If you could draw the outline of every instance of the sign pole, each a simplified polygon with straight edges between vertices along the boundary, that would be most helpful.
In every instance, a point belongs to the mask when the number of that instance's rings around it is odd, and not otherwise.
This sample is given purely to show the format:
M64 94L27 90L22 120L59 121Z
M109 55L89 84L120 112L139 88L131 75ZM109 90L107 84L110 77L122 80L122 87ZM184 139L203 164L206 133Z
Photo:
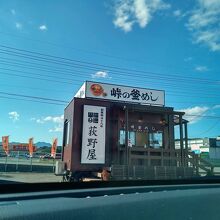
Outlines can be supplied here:
M19 158L19 150L17 153L17 160L16 167L16 171L18 171Z
M5 172L7 172L7 161L8 155L6 155L5 164Z
M128 147L129 149L128 142L128 109L126 105L125 108L125 140L126 154L126 164L129 165L129 150Z
M32 164L33 150L33 137L31 138L29 138L29 147L28 145L29 149L29 154L31 165L31 170L30 170L32 173Z
M55 138L54 138L51 148L51 155L53 158L53 172L55 172L55 165L54 165L56 153L57 147L57 140L59 139Z
M5 165L5 173L7 170L7 163L9 152L9 136L2 136L2 145L4 150L6 154Z
M55 158L53 156L53 173L55 172L55 168L54 161L55 163Z
M30 156L31 166L30 172L31 171L32 173L32 156Z

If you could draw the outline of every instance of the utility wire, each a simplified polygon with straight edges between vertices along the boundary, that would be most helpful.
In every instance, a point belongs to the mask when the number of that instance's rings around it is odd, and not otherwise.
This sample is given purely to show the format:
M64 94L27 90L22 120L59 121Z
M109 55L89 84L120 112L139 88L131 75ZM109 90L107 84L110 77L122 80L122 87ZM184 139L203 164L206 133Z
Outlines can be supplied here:
M56 47L70 49L75 51L79 51L84 53L93 54L100 56L102 56L106 57L120 60L128 62L133 62L137 63L146 64L144 65L152 64L152 62L149 62L137 60L129 58L119 57L121 56L116 56L114 55L101 52L94 51L77 48L70 45L67 45L69 46L59 44L52 42L44 41L37 39L31 38L25 37L27 36L22 36L16 35L12 33L10 33L2 32L1 30L0 34L6 35L8 36L12 36L18 38L25 39L30 41L37 42L42 44L46 44L51 46ZM162 65L170 68L170 65L164 65L164 64ZM190 69L184 67L184 69ZM153 64L155 64L154 62Z
M69 103L68 101L64 100L52 99L43 97L29 96L21 94L10 93L2 92L0 90L0 94L14 96L29 98L33 99L42 100L57 102L65 103L65 104ZM207 115L197 114L185 114L185 116L201 117L208 118L220 119L220 116Z
M38 80L52 82L64 84L62 83L67 84L73 85L72 84L74 83L69 82L65 82L51 79L47 79L33 76L29 76L12 73L10 73L0 72L0 74L5 75L20 77L25 78L36 79Z
M81 74L85 73L81 71L77 71L80 75L79 74L70 73L67 74L69 75L74 76L74 80L75 79L78 77L83 78L80 76ZM36 73L35 74L36 75L50 77L54 78L54 76L43 74ZM15 72L16 70L12 69L5 68L1 68L1 69ZM56 78L63 79L72 80L71 78L61 77L57 76ZM17 71L22 73L33 74L34 74L34 73L32 73L24 71L17 70ZM172 87L174 87L176 86L170 83L163 83L163 85L172 85ZM62 71L61 70L62 74L66 75L67 73L66 73ZM130 81L132 80L133 83L133 79L127 79L126 81ZM195 91L197 92L199 91L203 91L201 90L196 89ZM52 72L53 71L47 70L45 71L50 72L52 73ZM148 79L148 83L151 82L156 83L153 81L149 81ZM60 73L60 72L56 71L54 70L53 72L55 72ZM76 71L77 70L73 70L73 72L77 72ZM191 87L186 87L187 89ZM8 63L10 64L10 62L5 62ZM39 69L41 68L37 68L37 70ZM213 96L214 97L216 97L216 95ZM61 81L58 82L61 83ZM211 97L213 97L212 96L208 96ZM183 87L182 85L181 87ZM185 93L187 93L186 91ZM4 62L3 63L4 65ZM178 87L179 89L179 86ZM176 94L176 91L175 92ZM201 92L200 93L201 95Z
M131 58L127 58L113 55L102 52L93 51L85 49L77 48L70 45L68 45L68 46L52 42L45 41L37 39L31 38L25 37L27 36L22 36L12 33L2 32L1 30L0 34L1 34L18 38L40 43L42 44L46 44L51 46L56 47L70 49L75 51L79 51L84 53L93 54L100 56L102 56L106 57L120 60L128 62L132 62L144 64L146 65L151 64L156 64L153 62L154 63L147 61L149 62L137 60ZM167 68L168 66L170 69L170 65L164 65L163 63L162 67L163 66ZM183 67L181 67L181 69L183 68L187 70L189 70L189 68ZM161 64L159 65L161 66Z
M63 83L61 81L55 81L53 80L55 82ZM20 77L29 77L30 78L30 76L20 76ZM35 53L35 52L31 52L29 51L29 53ZM35 79L40 79L39 77L38 78L35 77ZM45 56L50 56L51 57L51 55L45 55ZM6 69L10 71L13 71L13 70ZM18 76L18 74L17 75L13 74L14 76ZM6 47L11 49L11 47ZM1 74L5 74L5 73L1 73ZM43 76L47 76L47 75L43 75ZM19 50L19 49L16 49L16 50ZM25 51L25 50L22 50L22 51ZM55 57L55 56L52 56L52 57ZM66 58L63 58L63 59L66 59ZM94 65L96 65L95 63ZM65 83L67 83L66 81ZM72 84L71 82L70 84ZM36 53L39 54L39 53ZM26 73L28 73L26 72ZM42 74L41 75L42 76ZM1 45L2 46L2 45ZM41 55L42 55L42 54ZM57 58L57 57L56 57ZM42 60L42 59L41 59ZM51 59L50 59L51 60ZM52 59L53 60L53 59ZM68 60L69 60L69 59ZM39 74L38 75L39 75ZM33 78L33 77L32 77ZM42 80L42 79L41 79ZM44 80L44 79L43 79ZM76 80L75 80L76 81ZM174 96L174 95L173 96Z
M209 132L213 129L219 124L220 120L219 118L216 122L205 131L199 134L198 136L204 135L205 134Z
M13 93L9 93L0 91L0 94L14 96L23 97L27 98L36 99L50 101L65 103L66 103L67 105L68 101L55 99L47 98L43 97L31 96L21 94Z
M21 64L13 62L7 61L1 61L0 59L0 63L4 65L10 64L8 65L12 66L16 66L17 67L30 69L35 70L42 70L43 72L58 73L62 73L62 75L67 75L77 77L81 77L81 75L86 75L84 76L92 75L91 72L92 71L86 72L84 70L74 69L70 71L66 72L66 69L58 69L60 70L54 69L45 68L39 67L41 68L31 65L33 66L28 66L27 67L26 62ZM157 83L158 83L158 78L156 77L148 77L144 76L140 79L146 78L148 83L150 82ZM168 82L163 82L163 85L172 85L172 87L177 86L176 83L169 83L169 79ZM119 75L121 74L117 73L112 72L111 75ZM187 84L188 85L181 88L193 88ZM133 82L133 79L127 78L127 80L129 80ZM154 80L156 81L149 81L149 78ZM134 77L130 75L127 76L126 74L126 77ZM219 87L219 84L216 85L214 85ZM38 66L43 66L39 64L38 64ZM64 78L62 77L64 79L70 79L68 78ZM203 90L199 90L200 91L204 91L204 88ZM98 71L98 69L94 70L97 71ZM124 74L121 75L125 76ZM51 77L52 76L47 76L49 77ZM56 77L59 78L61 78L60 77ZM194 91L198 91L198 89L197 90ZM76 67L79 68L81 67ZM189 82L184 82L187 83ZM196 85L199 86L201 85ZM3 57L2 59L4 59ZM23 72L25 72L24 70ZM44 75L46 76L48 75ZM182 83L181 81L180 83ZM213 84L212 86L214 86ZM194 85L194 82L193 83Z
M38 76L49 77L47 78L52 78L56 77L58 79L62 79L66 80L71 81L74 79L72 78L60 77L56 75L56 76L44 74L34 73L23 71L13 69L5 68L1 68L0 66L0 70L15 72L27 74L30 75L28 74L33 74ZM58 82L62 82L66 83L66 81L60 81Z
M217 84L217 86L219 86L219 82L214 81L210 81L212 82L211 85L214 86L212 85ZM84 66L80 65L78 65L74 67L78 67L79 69L79 67L83 68L84 67L85 68L85 64ZM40 61L45 61L44 58L43 60L41 56L40 58ZM155 80L159 78L158 77L154 77L156 76L150 78L154 78ZM30 58L30 56L28 57L25 53L25 57L27 58ZM92 68L92 70L97 70L95 71L99 70L97 69ZM63 61L62 63L58 63L60 64L64 64ZM91 67L90 66L89 68L91 71ZM141 75L142 78L145 76ZM52 60L50 59L49 59L50 62ZM172 79L170 80L174 80L176 79ZM88 67L89 66L86 67L87 69ZM127 75L129 74L127 73L126 73ZM188 80L187 83L189 82ZM12 53L14 53L13 51ZM34 57L36 57L35 55ZM48 59L46 60L48 61ZM52 61L54 61L53 59ZM56 61L55 63L57 63ZM202 80L204 80L203 78ZM206 83L207 85L207 82Z
M57 105L64 106L65 104L58 103L48 102L36 100L26 99L12 97L2 96L0 96L0 98L4 99L17 100L21 101L34 102L40 103L53 105Z
M4 87L19 88L32 90L37 91L42 91L51 92L51 89L47 88L49 89L37 87L31 87L24 85L20 85L10 84L0 83L0 86L1 88ZM53 93L57 92L58 93L72 94L72 89L71 91L67 90L62 90L52 89Z
M48 61L54 62L58 64L65 65L70 65L74 63L78 65L82 65L82 63L84 67L94 67L105 68L110 69L119 70L122 72L129 73L129 71L132 75L135 71L135 73L142 73L151 74L163 77L164 79L164 74L154 72L150 72L141 70L130 69L113 66L94 63L83 61L72 59L56 56L31 51L27 50L19 49L13 47L3 46L5 45L0 45L0 47L8 49L6 50L2 49L0 50L9 53L13 53L19 55L23 55L23 56L28 58L28 56L26 53L31 54L29 57L36 58L41 61L43 61L43 59L46 59ZM198 80L202 82L207 82L216 83L216 80L220 81L218 79L214 80L205 79L201 78L191 77L184 77L179 75L169 74L171 80L172 79L175 77L177 77L179 79L185 79ZM15 51L19 51L20 52L15 52ZM31 55L34 54L36 55Z

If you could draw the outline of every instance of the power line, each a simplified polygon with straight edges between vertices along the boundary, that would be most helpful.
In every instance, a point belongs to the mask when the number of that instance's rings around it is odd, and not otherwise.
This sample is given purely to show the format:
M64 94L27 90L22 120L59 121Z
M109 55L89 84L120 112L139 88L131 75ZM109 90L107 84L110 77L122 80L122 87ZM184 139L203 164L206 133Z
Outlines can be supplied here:
M63 74L67 75L66 74L77 77L81 77L77 74L76 76L74 73L69 74L71 73L64 73L62 70L62 74ZM35 73L35 75L45 76L50 77L55 77L53 76L43 74ZM163 85L172 85L172 87L175 87L175 85L168 83L163 83ZM58 77L56 78L65 79L71 80L70 78ZM16 71L16 70L8 69L2 68L2 69L10 71ZM81 72L79 71L73 70L73 72L77 72L81 74L83 74L82 70ZM29 72L22 71L22 72L20 71L22 73L28 73L29 75ZM196 88L197 93L199 91L202 91L197 89ZM128 80L127 78L127 81L132 80L133 83L133 80L131 79ZM51 71L49 69L49 72L53 72ZM147 80L149 81L147 82L153 82L151 81ZM11 62L7 62L5 63L9 63ZM187 89L189 88L191 87L187 87ZM43 68L42 71L44 71ZM61 81L58 82L61 83ZM153 83L155 83L154 80ZM41 68L36 68L39 69ZM19 70L17 70L18 71L19 73ZM46 70L47 71L48 73L48 70ZM54 69L53 71L55 72ZM33 67L32 69L34 69ZM56 72L58 72L57 70ZM31 74L33 74L32 72ZM184 88L186 88L185 86ZM187 93L186 91L185 93ZM23 66L24 68L24 65Z
M57 104L63 103L62 105L69 103L68 101L64 100L53 99L49 98L34 96L29 96L21 94L13 93L1 92L0 90L0 94L12 96L28 98L38 100L51 101L56 102L60 102ZM185 114L185 116L196 117L211 118L216 119L220 119L220 116L207 115L197 114ZM14 97L10 97L0 96L3 98L13 98L14 100ZM27 101L34 101L32 100L24 100ZM21 99L19 100L23 100L25 99ZM52 104L56 104L58 103L54 103ZM18 100L17 97L16 99Z
M98 69L91 68L91 66L88 66L90 67L84 65L84 66L77 64L77 66L72 64L73 65L69 65L71 66L79 68L79 67L82 68L86 68L91 70L95 70L97 71ZM54 63L57 64L64 64L63 62L61 63L59 62L57 63L57 60L54 61L54 59L52 59L53 62L52 63L56 62ZM215 84L216 82L219 87L219 83L215 81L210 81L212 82L211 84L213 87L214 82ZM28 57L26 53L25 56L21 56L27 58L32 58L33 60L33 56L30 57L29 55ZM45 61L45 58L42 59L42 57L39 57L41 58L36 60L41 61ZM155 80L159 78L154 76L153 78L151 75L151 78L155 79ZM16 52L10 51L11 53L15 53ZM16 56L18 54L22 54L20 53L16 53ZM142 78L145 78L143 77L145 76L141 75ZM168 80L173 80L172 81L176 79L170 79ZM30 52L29 50L29 53L33 53L35 52ZM122 75L122 74L120 71L119 73ZM50 59L49 59L50 62L52 60ZM127 75L128 75L127 71L126 74ZM11 54L14 55L15 55L15 54ZM47 60L48 62L48 59L46 59ZM145 72L148 73L150 72ZM19 50L18 48L17 50ZM47 56L46 54L45 56ZM34 57L36 57L35 55ZM94 65L96 65L95 63ZM164 76L163 78L165 78ZM165 79L167 80L169 79ZM204 80L203 78L202 80ZM161 77L160 78L161 80ZM188 81L187 82L188 84Z
M83 61L56 56L40 53L26 50L14 48L15 47L10 47L2 45L0 45L0 47L6 48L10 50L8 50L1 49L1 50L9 53L13 53L19 55L24 55L22 56L28 58L28 54L20 53L20 50L22 52L24 52L30 54L34 54L39 55L37 56L29 55L29 57L36 58L40 61L42 61L45 59L48 61L55 62L53 63L64 65L70 65L74 63L77 63L77 65L82 65L82 63L84 67L94 67L94 65L97 69L97 65L100 68L115 69L112 71L116 70L120 70L120 72L128 73L129 71L132 75L135 71L135 73L139 72L140 73L151 74L163 77L164 78L168 78L172 79L177 77L177 79L185 79L189 80L189 79L207 83L207 82L214 83L215 85L217 78L216 80L212 80L200 78L192 77L180 77L179 75L169 74L170 77L164 77L164 74L153 72L139 70L123 68L114 66L105 65L94 63ZM19 51L18 52L10 51L11 50ZM44 58L40 57L38 56L44 56L42 57ZM60 63L61 61L59 60L62 60L62 63Z
M35 79L45 81L59 83L71 84L72 86L72 83L68 82L59 81L55 80L42 78L38 77L30 76L26 76L18 74L10 73L0 72L0 74L5 75L13 76L25 78Z
M0 71L0 74L12 75L13 76L26 78L37 79L45 81L55 82L64 83L71 84L72 86L72 83L58 81L45 79L37 77L27 76L20 75L16 74L8 73L1 73ZM198 102L184 101L186 102L182 101L178 101L180 102L171 102L174 103L180 103L195 104L204 104L204 102ZM73 81L80 82L81 82L81 80L75 80ZM208 103L210 104L214 104L216 103L210 102ZM171 95L177 97L179 96L177 95ZM207 105L207 102L206 103Z
M59 73L61 72L66 75L67 74L73 76L74 76L74 74L68 73L64 73L62 70L60 71L45 69L47 70L40 68L33 68L28 66L26 67L25 64L19 65L19 67L32 69L35 70L40 70L52 73L55 72ZM179 96L186 97L186 94L190 94L190 97L198 97L196 96L191 94L191 92L189 91L183 92L185 93L183 96L181 91L175 91L174 95L172 92L165 92L168 94L173 94L170 96ZM200 98L207 98L216 97L220 97L219 95L207 93L203 93L199 92ZM78 81L81 82L81 80L76 80L76 77L81 77L77 75L75 75L74 81ZM78 73L82 74L85 72L79 71L73 70L73 71ZM22 73L34 74L35 73L31 73L23 71L18 71ZM41 74L36 74L38 75L52 77L54 78L54 76L50 76ZM0 63L7 64L12 64L9 62L0 62ZM5 69L9 71L15 71L16 73L16 70L8 69L9 68ZM205 91L204 90L200 90L196 89L197 92L201 91ZM177 93L181 93L181 95L177 95ZM200 95L204 95L203 94L208 96L202 96ZM193 94L198 94L194 92L193 92ZM58 78L62 78L63 79L62 77L58 77ZM172 85L170 84L165 84L168 85ZM149 81L147 82L151 82L153 81Z
M4 57L0 57L1 61L2 62L10 64L15 64L23 67L24 66L29 67L36 68L34 69L38 68L38 70L43 70L56 71L60 71L65 72L63 71L70 73L74 73L72 72L76 70L74 69L72 69L73 67L71 69L63 68L65 67L58 68L57 66L54 68L52 68L52 66L40 63L33 62L27 61L26 60L24 64L24 61L18 59L14 59L10 57L10 62L9 59ZM39 67L40 65L40 69ZM28 66L27 65L28 63ZM32 65L29 65L30 64ZM43 67L45 68L42 68ZM82 71L81 72L82 74Z
M0 94L14 96L23 97L27 98L36 99L50 101L65 103L66 103L67 105L68 101L61 100L48 98L43 97L31 96L21 94L13 93L9 93L0 91Z
M34 102L46 104L57 105L64 106L64 104L58 103L48 102L36 100L24 99L12 97L2 96L0 96L0 98L14 100L25 101L30 102Z
M35 77L27 76L23 76L16 74L10 74L11 75L15 76L24 77L32 78L36 79L45 80L45 79L40 78L38 77L39 78ZM71 83L59 81L52 80L55 82L64 83L72 84L72 81ZM39 74L42 76L47 76L49 75L45 75ZM13 70L9 69L11 70L8 69L6 70L13 71L15 70ZM6 74L6 73L0 73L2 74ZM73 81L78 81L76 79ZM53 81L51 80L47 80L48 81ZM176 95L171 95L174 96L178 96ZM7 72L7 75L9 75L9 72L8 74ZM31 53L33 52L28 52ZM17 50L19 50L18 48ZM45 56L47 56L46 54ZM65 57L64 59L66 59Z
M219 118L214 124L205 131L199 134L198 136L205 134L209 132L213 129L219 124L220 120Z
M2 70L16 72L27 74L33 74L39 76L47 77L52 78L50 77L54 78L54 76L50 75L41 74L37 73L32 73L24 71L17 70L6 68L0 68L0 70ZM70 81L74 80L72 78L68 78L56 76L57 80L58 79L72 80ZM60 81L58 82L62 82L66 83L66 81Z
M199 98L216 98L220 97L220 95L212 94L201 93L196 95L200 95ZM176 94L176 92L166 92L166 94L169 94L171 96L186 97L188 97L185 95L189 94L187 93L183 95L181 91L181 94ZM199 97L193 94L197 94L195 93L190 92L190 98L193 97Z
M208 115L204 115L190 114L186 114L183 116L189 117L202 118L216 119L220 119L220 116L214 116Z
M73 47L70 45L67 46L65 45L58 44L53 42L43 41L38 39L30 38L29 38L25 36L20 36L10 33L2 32L1 30L0 34L2 34L15 37L18 38L26 39L31 41L38 42L38 43L50 45L56 47L69 49L77 51L80 51L86 53L94 54L100 56L102 56L115 59L122 60L128 62L132 62L144 64L149 64L149 62L142 61L129 58L119 57L121 56L116 56L114 55L101 52L94 51L82 49L80 48ZM169 65L162 65L167 67ZM190 69L188 68L183 68L186 69ZM151 64L153 63L151 62L150 62ZM169 66L170 67L170 64Z
M152 61L150 62L143 61L137 60L131 58L127 58L113 55L102 52L93 51L85 49L77 48L70 45L68 45L68 46L52 42L40 40L39 39L29 38L25 36L23 36L17 35L13 33L9 33L3 32L1 30L0 34L1 34L18 38L25 39L43 44L46 44L55 47L70 49L75 51L79 51L85 53L94 54L100 56L102 56L115 59L122 60L128 62L132 62L144 64L152 64ZM162 66L160 63L160 66L169 67L170 69L170 65L166 65L162 64ZM181 67L181 69L185 68L184 69L188 70L191 68ZM157 64L153 62L153 64L159 65Z
M79 75L74 73L79 73L80 75L84 75L86 73L87 77L89 73L87 73L81 70L81 71L74 69L73 70L67 69L71 71L67 73L66 71L68 70L64 69L60 69L59 71L55 69L51 69L53 70L46 68L39 68L35 66L33 67L32 65L31 67L24 64L19 64L12 62L1 61L0 63L4 64L8 64L12 66L16 66L24 68L24 67L30 69L37 70L41 70L45 72L51 72L49 73L55 72L60 73L61 70L62 73L62 74L67 75L73 76L75 77L79 77ZM158 78L156 77L147 77L148 82L151 82L156 83L153 81L149 81L149 78L154 79L152 80L157 80L157 84L158 82ZM121 74L113 72L110 73L113 75L120 75L125 76L125 74ZM173 83L171 83L163 82L163 85L172 85L173 87ZM133 77L133 75L126 75L128 77ZM78 67L73 67L76 68L84 68L82 67L76 66ZM97 69L93 69L91 70L98 71L98 69ZM184 87L185 88L191 88L190 86ZM145 76L142 76L142 78L146 78ZM71 79L69 78L63 78L66 79ZM133 79L130 79L128 80L132 80L133 83ZM50 77L52 76L44 75ZM61 77L56 77L59 78ZM2 59L4 59L3 57ZM40 75L39 73L38 75ZM197 89L196 91L198 91ZM35 64L36 66L36 63ZM91 75L91 72L90 73Z
M33 99L50 101L57 102L61 102L66 104L69 103L68 101L64 100L52 99L43 97L29 96L21 94L14 93L10 93L2 92L0 90L0 94L14 96L29 98ZM210 118L220 119L220 116L207 115L197 114L185 114L185 116L201 117Z
M51 89L48 89L36 87L29 87L24 85L20 85L19 87L19 85L9 84L0 83L1 88L2 87L6 86L7 87L18 88L27 89L34 90L47 91L51 91ZM64 90L60 90L54 89L52 90L54 94L54 92L61 93L70 93L70 91Z
M2 74L14 76L18 77L27 78L36 79L46 81L53 82L64 83L73 85L72 84L74 83L69 82L65 82L61 81L51 80L43 78L28 76L26 76L18 74L8 73L4 73L0 72L0 74ZM204 104L204 102L192 102L184 101L186 102L180 101L178 102L171 102L174 103L180 103L195 104ZM81 82L81 80L76 80L76 79L73 81L77 82ZM214 104L216 103L210 102L208 103L210 104ZM174 96L178 97L178 95L171 95Z
M190 116L195 117L202 117L207 118L220 119L220 116L207 115L203 115L191 114L185 114L185 116L189 116L192 117Z

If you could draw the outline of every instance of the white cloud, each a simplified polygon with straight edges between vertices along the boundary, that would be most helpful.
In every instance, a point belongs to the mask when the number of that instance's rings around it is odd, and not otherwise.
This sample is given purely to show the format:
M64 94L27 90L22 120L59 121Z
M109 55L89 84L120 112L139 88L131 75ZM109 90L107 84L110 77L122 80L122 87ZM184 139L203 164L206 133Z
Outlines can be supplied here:
M8 113L10 120L11 118L14 122L19 120L20 115L15 111L10 112Z
M114 18L113 22L116 27L120 28L124 31L127 32L131 31L134 24L136 23L142 28L146 27L147 24L151 21L152 17L156 12L160 10L164 10L170 8L170 5L163 2L163 0L117 0L115 4L115 7Z
M36 122L40 124L44 124L44 120L38 119L36 119Z
M23 26L20 22L16 22L15 25L17 29L21 30L23 27Z
M198 44L203 44L207 46L211 51L220 51L220 1L218 0L197 0L197 7L192 11L187 24L187 28L192 32L194 42Z
M108 72L104 71L99 71L94 74L91 74L92 78L112 78L110 77L109 76Z
M15 15L16 13L17 12L13 9L10 10L10 11L12 15Z
M184 60L185 62L189 62L192 61L192 57L186 57Z
M39 25L39 30L43 31L47 31L48 30L46 25L41 25L40 27Z
M217 105L213 106L213 109L219 109L220 107L220 105Z
M54 128L50 129L49 128L49 132L61 132L63 131L63 127L64 115L59 115L61 116L48 116L37 119L35 118L31 118L32 121L34 121L39 124L40 124L50 123L48 122L53 123L55 124Z
M33 121L37 121L35 122L40 123L42 124L46 122L61 123L63 123L64 117L64 115L59 115L61 116L49 116L38 118L40 119L32 118L29 120Z
M49 129L49 132L62 132L63 130L63 126L61 125L57 125L59 126L55 126L53 129Z
M203 107L195 106L195 107L178 110L184 112L185 112L185 114L184 119L188 120L191 124L198 122L202 117L200 117L205 115L205 114L210 108L205 106Z
M178 9L174 11L173 12L173 16L179 19L181 19L189 15L189 11L186 11L184 12L179 9Z
M208 71L208 68L205 66L197 66L196 65L195 70L199 72L204 72Z
M52 117L53 116L48 116L42 119L45 121L50 121L56 123L63 123L64 117L64 115L60 115L62 116L58 116Z
M181 10L177 9L179 10L175 10L173 13L174 16L177 17L181 17L182 13Z

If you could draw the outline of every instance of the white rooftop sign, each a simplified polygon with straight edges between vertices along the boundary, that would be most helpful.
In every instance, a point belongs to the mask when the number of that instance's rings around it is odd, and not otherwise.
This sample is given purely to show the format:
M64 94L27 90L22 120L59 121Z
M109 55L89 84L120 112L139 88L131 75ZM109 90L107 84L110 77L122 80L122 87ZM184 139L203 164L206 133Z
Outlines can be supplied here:
M76 93L75 97L82 98L90 98L108 100L119 101L124 102L137 103L150 105L163 106L165 105L165 92L162 90L157 90L141 88L124 86L97 82L86 81L82 86L78 92Z

